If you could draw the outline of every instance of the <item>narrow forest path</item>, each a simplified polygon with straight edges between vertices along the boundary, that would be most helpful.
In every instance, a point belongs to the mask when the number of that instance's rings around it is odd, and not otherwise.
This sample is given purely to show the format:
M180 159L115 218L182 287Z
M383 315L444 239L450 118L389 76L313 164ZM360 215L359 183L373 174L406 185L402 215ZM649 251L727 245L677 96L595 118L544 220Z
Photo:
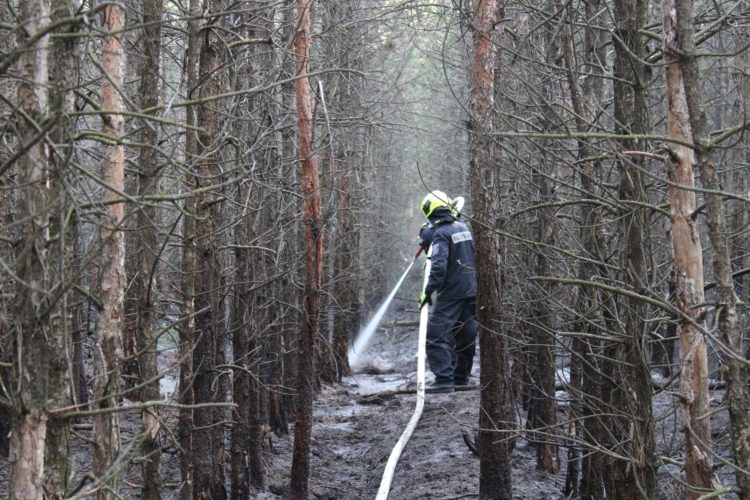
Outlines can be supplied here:
M346 379L341 386L325 386L318 395L315 404L311 482L311 494L317 499L371 499L376 495L384 468L393 447L413 413L416 399L414 393L416 373L417 327L380 329L364 357L363 369ZM397 466L389 498L393 500L423 498L438 499L477 498L479 486L479 461L463 441L462 430L473 431L478 423L479 389L448 394L427 394L423 415ZM557 498L562 487L563 476L549 477L534 471L534 449L519 438L514 455L514 497L521 499ZM291 439L275 438L270 470L270 490L278 493L285 483L292 446ZM390 319L416 320L416 311L405 310L397 301ZM478 359L473 372L478 382ZM263 498L277 498L273 492Z

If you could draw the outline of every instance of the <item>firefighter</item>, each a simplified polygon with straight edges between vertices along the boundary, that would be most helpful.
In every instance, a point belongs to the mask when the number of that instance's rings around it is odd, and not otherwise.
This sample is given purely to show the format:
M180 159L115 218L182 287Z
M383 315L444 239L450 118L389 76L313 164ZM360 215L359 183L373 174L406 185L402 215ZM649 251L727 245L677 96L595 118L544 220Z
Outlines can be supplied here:
M426 304L433 305L427 328L427 359L431 370L435 376L434 382L425 390L429 393L453 392L455 386L469 385L476 343L476 285L474 251L474 242L470 230L460 217L447 195L440 191L433 191L423 198L420 209L430 223L419 232L425 248L432 245L431 268L427 284L419 299L420 310ZM433 304L432 294L437 294Z

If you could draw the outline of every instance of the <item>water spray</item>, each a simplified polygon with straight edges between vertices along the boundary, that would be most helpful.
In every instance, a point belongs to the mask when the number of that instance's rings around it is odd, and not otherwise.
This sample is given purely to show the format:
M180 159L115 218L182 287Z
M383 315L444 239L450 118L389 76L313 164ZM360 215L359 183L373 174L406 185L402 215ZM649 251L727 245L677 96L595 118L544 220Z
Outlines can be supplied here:
M380 322L392 300L408 274L422 250L421 246L417 253L404 272L390 293L370 320L365 327L357 337L349 352L349 361L351 366L356 366L360 355L365 351L380 323Z

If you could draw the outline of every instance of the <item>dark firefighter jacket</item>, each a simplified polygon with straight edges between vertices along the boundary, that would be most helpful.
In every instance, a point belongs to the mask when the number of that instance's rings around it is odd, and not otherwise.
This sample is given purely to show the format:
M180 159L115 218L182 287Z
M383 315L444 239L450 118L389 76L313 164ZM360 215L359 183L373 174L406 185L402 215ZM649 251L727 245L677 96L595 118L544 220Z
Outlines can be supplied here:
M448 214L437 219L431 219L432 226L422 232L422 238L426 243L432 243L431 269L425 293L429 295L437 291L441 300L452 300L468 298L476 296L475 262L474 257L475 250L473 238L467 225L461 220Z

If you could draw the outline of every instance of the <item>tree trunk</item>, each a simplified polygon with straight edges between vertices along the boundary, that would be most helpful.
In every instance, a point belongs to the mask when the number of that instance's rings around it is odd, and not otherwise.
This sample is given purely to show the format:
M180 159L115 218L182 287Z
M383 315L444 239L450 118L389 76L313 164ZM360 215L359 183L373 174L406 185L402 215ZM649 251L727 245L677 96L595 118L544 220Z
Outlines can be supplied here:
M268 356L267 362L269 366L268 391L268 424L271 431L278 435L284 435L288 434L287 410L283 393L279 388L283 387L285 370L284 357L285 314L286 309L277 295L280 291L272 290L272 317L276 318L275 324L270 333Z
M670 208L671 232L675 263L675 304L681 313L679 328L681 356L681 388L686 451L685 468L687 481L690 488L687 498L694 499L704 492L714 490L718 484L713 469L710 427L708 412L708 374L706 340L701 328L705 311L701 305L704 301L702 250L696 219L696 202L694 176L694 150L683 144L671 143L668 172ZM679 37L685 36L686 25L692 24L692 17L687 18L681 2L663 0L663 15L664 51L666 62L667 104L667 134L675 140L691 145L693 140L680 52L681 48L675 45Z
M263 455L265 430L270 419L270 392L275 390L277 382L273 381L273 367L277 359L272 353L273 324L279 321L274 315L274 302L271 283L276 279L278 268L274 261L275 254L266 249L274 247L279 233L263 230L278 225L278 195L263 185L252 186L251 194L246 200L262 200L256 209L250 212L246 223L249 233L245 243L252 238L263 248L250 249L247 253L249 270L246 285L248 293L246 299L249 340L247 365L250 375L248 382L248 410L246 419L248 443L247 458L250 486L256 491L262 491L265 486L265 476ZM249 78L253 85L267 85L272 74L267 70L275 64L272 37L274 30L274 19L278 5L269 5L250 15L248 37L268 41L251 46L252 63L248 66ZM251 118L249 137L264 136L266 128L274 123L276 107L273 93L265 93L252 98L249 111ZM277 157L276 134L267 134L257 147L253 160L258 165L254 168L262 178L273 178L277 171L277 165L283 161ZM251 208L243 206L243 211Z
M713 248L713 272L716 283L716 306L718 310L719 328L727 351L721 350L727 374L726 378L727 384L726 401L729 411L732 447L737 485L740 498L750 498L750 422L750 397L748 393L748 375L743 356L743 336L738 317L738 300L735 290L725 211L724 196L720 194L722 187L711 151L708 147L712 140L700 93L700 69L696 54L695 36L693 22L694 0L682 0L676 8L677 40L680 55L677 64L682 67L685 95L690 124L696 146L697 160L703 186L707 191L704 195L707 217L709 239ZM710 439L710 428L706 437ZM710 445L708 439L705 444Z
M580 485L576 485L576 478L569 474L565 491L579 489L582 498L598 498L604 495L606 476L605 455L598 452L596 448L612 441L608 437L608 423L603 415L612 414L603 407L604 396L612 389L610 380L601 374L613 370L612 362L602 355L605 349L603 341L598 338L602 331L597 327L598 322L612 323L603 304L606 299L600 291L584 286L579 292L577 306L580 319L576 330L589 335L573 338L573 358L571 362L571 384L577 395L573 405L575 414L582 417L582 421L576 427L591 450L585 454L580 468L582 475ZM601 80L604 42L600 30L588 29L584 32L583 65L590 74L585 80L583 85L579 85L579 66L576 55L571 20L564 19L562 29L562 51L566 66L566 74L572 107L575 114L576 131L586 133L593 125L596 115L595 104L602 94ZM581 208L582 226L580 233L583 248L590 260L582 262L579 271L579 276L586 281L592 276L607 276L606 268L602 263L607 247L602 230L602 213L600 207L585 203ZM578 143L578 161L580 165L580 184L585 196L598 197L601 168L589 139L579 138ZM589 20L599 11L600 1L586 2L586 15ZM564 8L558 0L557 7L567 19L574 14Z
M469 143L471 190L475 218L487 223L473 227L476 244L477 312L481 358L480 432L478 439L480 454L480 499L511 499L512 495L509 446L503 431L513 428L511 410L506 341L497 318L501 317L502 283L502 269L497 257L500 253L500 239L490 228L498 226L500 213L499 172L493 165L494 147L491 135L493 123L495 52L493 45L497 3L493 0L474 0L471 75L471 107Z
M44 466L48 392L45 377L38 376L38 370L47 370L49 352L46 337L50 332L49 318L40 316L48 306L46 292L49 286L46 268L49 264L48 248L49 214L47 210L48 193L46 187L48 165L44 143L37 137L36 124L43 122L48 112L48 36L41 36L19 58L18 106L25 112L16 121L17 147L26 149L19 159L18 180L20 186L16 210L18 220L23 221L16 258L18 279L16 285L16 335L14 351L20 354L13 357L14 381L10 454L11 473L9 485L10 499L41 499L44 495ZM18 30L18 46L25 46L50 24L50 7L47 0L27 0L19 2L19 16L22 29Z
M89 387L84 365L84 343L90 328L87 321L88 298L80 294L72 306L72 339L73 349L72 372L71 376L74 384L74 396L77 404L86 404L89 400ZM76 277L76 284L82 284L84 274L82 270L82 240L79 215L76 211L71 218L71 228L72 250L70 268L71 266L71 275Z
M287 338L289 334L288 322L292 322L293 310L289 305L293 303L294 290L288 284L296 273L293 269L289 276L283 276L270 286L271 316L275 319L267 335L268 349L265 360L267 377L263 405L268 408L267 422L271 430L278 435L289 433L288 423L289 395L279 389L291 380L290 372L294 366L287 361L291 354L286 348ZM274 201L277 223L297 219L291 214L296 211L295 204L289 198L294 191L295 177L295 168L287 166L282 158L294 156L292 153L286 154L291 144L292 127L283 126L286 116L289 116L285 95L292 94L292 83L287 83L273 89L269 109L269 124L275 131L269 151L269 169L284 191ZM288 40L292 35L293 22L285 22L294 18L292 4L287 4L274 10L274 16L268 16L273 22L271 31L275 34L270 41L273 47L272 57L284 61L284 54L278 39ZM273 267L278 267L294 250L298 225L294 223L288 231L282 231L274 237L272 246L274 253L272 260ZM293 75L293 61L289 60L282 67L282 74L286 78ZM285 386L291 387L293 383Z
M251 486L262 490L264 482L262 454L261 424L263 417L261 412L259 382L262 354L259 340L262 322L262 312L259 303L262 298L262 291L257 289L257 283L261 282L264 271L257 264L262 261L262 256L257 254L258 250L246 247L253 241L253 236L262 232L258 226L262 212L269 209L261 202L258 209L251 209L250 202L257 199L264 188L247 182L238 186L236 200L239 211L235 237L236 241L235 262L236 274L233 336L232 340L234 357L233 400L236 406L233 413L231 468L232 498L250 498ZM250 72L240 73L239 81L251 80ZM245 134L253 134L248 129Z
M182 317L186 318L180 327L179 350L180 360L179 398L181 405L178 420L178 433L181 451L180 460L181 481L183 485L180 491L180 500L188 500L193 498L194 477L193 472L193 433L194 417L192 406L195 400L193 385L193 350L195 339L195 319L191 316L196 310L195 300L196 253L196 220L193 215L196 211L196 197L192 196L186 199L184 210L182 269ZM187 22L188 27L184 70L188 97L193 97L198 90L200 46L199 31L201 27L200 16L202 5L202 0L190 0L189 5L190 18ZM185 163L194 169L198 159L198 133L192 129L197 123L198 105L187 105L186 110ZM195 177L188 175L185 182L189 189L197 187Z
M231 491L233 498L244 499L249 498L249 433L248 425L250 404L249 398L250 372L251 361L250 357L249 340L251 334L249 327L251 311L247 290L250 278L250 266L248 253L247 249L238 249L236 259L235 318L233 332L234 375L233 380L233 402L237 405L232 415L231 482L232 487ZM237 242L247 241L246 220L240 219L237 229ZM243 202L242 190L238 189L238 205Z
M535 284L531 291L534 298L530 298L532 323L531 327L534 362L530 368L534 375L531 380L529 414L528 422L532 431L531 435L536 447L536 466L538 470L548 474L556 474L559 469L558 447L556 442L557 406L555 394L556 367L554 357L554 309L546 298L551 295L551 291L545 288L545 284ZM537 222L538 226L535 240L550 246L554 246L553 215L547 210L541 210ZM534 251L532 268L537 276L549 276L553 273L545 249L539 248ZM547 177L547 172L533 174L534 184L538 191L540 200L547 200L551 198L552 192Z
M55 282L67 288L69 280L78 278L70 269L69 259L75 259L73 251L73 233L66 218L68 207L68 198L66 187L70 181L70 162L73 155L73 122L69 115L74 109L73 89L77 82L78 75L71 69L76 67L78 42L74 37L61 37L53 39L50 61L50 108L59 118L50 133L51 143L49 189L52 200L50 234L52 243L50 263ZM64 291L51 317L51 333L48 337L48 347L53 355L49 360L48 405L54 408L68 406L71 402L72 378L69 368L72 351L71 330L77 328L77 324L69 322L68 293ZM45 466L45 493L49 498L64 497L67 487L70 457L69 448L70 420L53 416L47 422ZM70 5L67 1L53 0L52 5L52 23L73 16Z
M663 377L668 378L672 376L674 357L674 350L677 337L677 327L678 317L674 314L670 314L669 319L662 324L659 328L660 336L654 335L655 339L652 346L651 367L660 369ZM669 277L666 285L667 291L667 302L673 303L675 290L674 277L674 272L670 271ZM636 158L631 161L636 161Z
M356 257L359 246L358 233L355 229L353 209L351 205L351 177L348 169L351 168L347 165L342 168L340 175L339 185L341 204L337 213L340 233L339 244L336 248L335 266L338 276L335 282L336 310L334 314L333 341L333 354L337 367L335 380L340 383L343 377L352 374L348 359L349 345L349 339L358 333L359 309L356 294Z
M16 251L14 244L18 239L19 230L14 225L18 192L14 184L18 168L17 164L10 167L4 175L0 175L0 224L2 225L4 238L0 240L0 258L7 262L12 261ZM9 328L2 328L0 334L0 377L4 381L13 379L13 350L14 337ZM0 314L9 318L17 306L15 299L13 279L10 273L0 272L0 290L8 290L8 293L0 294ZM12 411L11 404L0 403L0 457L9 457ZM0 3L0 18L9 20L21 11L16 11L18 2L12 3ZM0 85L0 93L9 97L17 94L17 86L12 78L4 78ZM12 36L0 37L0 52L10 55L15 49L16 38ZM0 133L0 144L14 145L16 131L6 126ZM9 116L16 101L10 98L6 100L0 100L0 116ZM0 147L0 164L5 164L13 153L11 149Z
M308 72L312 36L311 4L306 0L296 0L297 19L294 43L296 65L295 86L298 132L298 153L301 175L301 194L304 201L303 213L305 252L305 285L303 315L297 359L297 399L294 435L294 448L289 495L290 499L304 499L308 497L308 486L310 466L310 450L314 387L314 370L315 343L319 333L319 313L321 278L323 266L323 238L320 201L320 187L318 169L318 161L314 140L314 122L311 91Z
M122 387L128 398L135 401L140 401L141 391L134 389L137 385L139 376L138 341L140 289L138 290L140 276L139 275L141 265L139 252L140 242L140 231L137 227L139 208L136 203L127 205L122 229L125 236L125 269L126 281L124 303L122 344L123 348L123 357L121 369ZM125 192L134 199L138 194L138 177L136 169L127 169L125 176ZM129 74L136 71L132 62L134 58L130 57L126 72ZM139 157L144 153L140 152Z
M347 138L334 134L330 119L340 114L340 99L345 84L337 71L326 75L323 91L324 101L323 113L325 118L325 136L322 140L322 161L329 166L321 183L322 205L332 213L326 217L335 218L336 223L327 225L324 252L328 255L332 254L335 258L327 260L324 280L330 288L330 293L323 293L323 325L321 338L327 341L319 348L320 368L320 379L326 382L336 383L341 381L342 369L349 371L348 360L348 336L341 337L341 329L337 322L340 318L344 304L338 301L343 275L342 265L347 265L341 260L343 240L347 235L341 225L345 194L341 190L339 170L342 169L341 156L342 143ZM342 24L349 2L329 1L321 1L320 5L321 29L321 51L325 59L331 61L340 61L345 67L349 67L346 61L346 50L340 47L346 44L345 29ZM339 351L342 340L345 344L344 357L341 357Z
M195 212L197 220L202 221L195 227L196 258L195 279L195 349L193 353L193 384L195 404L211 404L214 400L214 385L218 374L215 369L217 357L217 341L218 337L217 326L222 321L220 296L221 278L219 212L219 194L211 190L204 190L197 196ZM193 498L224 498L226 494L220 477L216 476L216 449L223 444L214 439L214 430L216 409L210 405L193 409L194 420L192 445L194 485ZM221 142L218 103L214 101L202 104L198 109L197 123L201 128L198 139L199 155L196 159L198 176L195 182L196 187L204 188L215 182L220 174L216 150ZM222 38L214 27L201 34L202 44L200 49L199 80L202 84L200 96L204 98L219 95L222 79L219 73ZM223 3L219 0L208 0L204 7L207 18L216 21L216 15L223 10Z
M250 201L256 199L259 189L254 189L250 179L237 185L235 197L236 215L236 224L234 234L234 285L232 339L233 365L232 392L234 407L232 413L230 468L231 498L244 499L250 498L249 466L250 454L256 450L251 446L250 413L258 409L257 401L251 401L250 386L252 379L258 376L254 369L254 357L258 354L250 348L253 343L254 299L253 295L255 262L253 258L251 249L247 247L253 241L252 220L257 220L257 210L250 208ZM233 84L234 91L252 81L253 71L249 64L238 68ZM234 133L237 137L252 136L255 131L244 125L238 125ZM243 160L241 148L237 148L235 166L241 167ZM247 17L241 17L235 21L247 25L252 24ZM246 36L251 39L256 37L251 28ZM232 56L237 59L239 53Z
M124 203L105 204L100 222L100 234L102 245L101 267L102 273L98 296L103 306L98 312L96 336L97 348L97 358L95 362L95 387L96 409L106 411L93 417L94 447L94 472L97 477L104 480L104 487L97 492L97 498L109 497L108 489L117 492L117 471L110 470L119 455L120 443L118 416L115 410L117 405L116 395L120 382L120 365L122 357L122 324L124 292L126 281L124 265L125 254L124 237L120 227L124 216ZM123 135L123 100L121 96L125 58L122 42L125 12L120 4L112 4L104 8L105 45L103 49L102 64L106 76L102 78L102 108L110 113L103 117L102 134L118 142ZM110 188L103 191L103 200L119 196L124 190L124 148L120 143L104 146L101 174L102 183Z
M741 99L743 116L750 116L750 72L745 68L750 68L750 50L746 50L738 56L736 66L741 73ZM750 253L746 250L750 246L748 236L746 235L736 241L732 259L740 269L750 268ZM735 201L733 234L739 234L750 221L750 216L746 207L746 201ZM750 180L745 170L739 169L735 172L735 191L746 193L750 192ZM744 294L740 293L740 297L746 303L750 303L750 277L746 274L734 280L739 290L744 290ZM750 165L750 134L744 134L743 146L744 152L741 159L746 165ZM750 39L750 26L746 26L743 41L746 45ZM750 316L747 312L744 316L744 322L747 327ZM750 343L747 344L746 359L750 359Z
M532 430L531 434L536 450L536 469L554 475L559 470L559 458L555 435L557 431L557 403L555 397L556 368L554 356L556 310L548 297L555 296L546 282L530 283L529 312L531 338L527 340L532 347L524 347L528 352L526 364L530 380L526 393L529 397L527 427ZM555 245L554 225L555 221L554 209L542 208L536 212L535 224L529 224L531 239L539 243L529 255L529 267L535 276L549 276L554 274L548 249ZM550 179L555 177L555 162L545 146L541 151L542 161L532 167L531 186L540 204L553 198L555 188ZM540 123L542 130L551 131L555 128L553 104L556 98L550 88L542 105ZM550 35L543 38L545 46L545 60L551 65L560 45ZM565 40L568 31L563 28L561 40Z
M139 267L135 285L138 295L137 338L139 374L138 381L141 386L141 402L160 400L160 384L158 379L156 321L159 287L157 282L158 272L157 268L159 248L157 233L158 208L152 202L138 207L138 229L137 254ZM160 61L161 45L161 17L164 0L143 0L143 18L144 56L140 70L141 78L139 91L142 110L156 107L159 102ZM142 410L142 425L143 439L141 444L143 456L141 496L147 500L160 499L160 469L161 453L159 413L157 407ZM143 126L141 142L145 145L141 150L138 165L138 196L143 197L157 193L159 182L159 168L156 150L158 143L158 124L146 121Z
M624 322L623 342L615 344L610 350L615 361L613 377L617 382L615 390L609 392L609 403L627 420L610 426L610 431L616 430L614 442L627 443L614 450L618 454L632 458L628 461L611 459L613 472L607 484L611 496L624 499L653 498L657 493L657 477L658 463L653 416L651 378L647 352L648 328L644 320L648 317L646 306L638 299L622 298L620 309ZM614 75L615 121L619 126L618 134L647 134L648 128L646 89L642 61L645 57L645 44L640 31L646 23L647 3L642 0L621 0L615 3L615 22L616 26ZM624 245L624 255L622 261L623 274L620 280L633 290L640 290L649 280L647 273L648 222L647 213L642 207L648 204L646 189L641 173L642 161L639 157L629 158L621 157L618 166L620 179L619 196L622 202L637 202L627 206L621 217L620 231ZM625 139L618 144L623 151L634 151L646 146L643 141Z
M212 478L216 493L212 500L222 500L227 498L226 481L225 452L229 430L226 424L231 417L231 413L226 406L220 406L228 402L231 395L231 372L226 369L227 363L227 340L227 333L229 328L228 321L231 317L231 304L225 292L227 284L222 270L229 268L225 255L221 255L217 252L219 259L217 270L218 291L221 293L216 298L214 309L214 339L213 380L212 403L217 404L213 411L213 418L211 443L212 449ZM220 229L213 244L218 248L227 248L226 231ZM214 216L217 227L227 218L224 214L219 213Z
M336 302L340 306L334 315L333 352L338 364L338 381L351 373L348 357L350 340L359 332L360 314L361 307L357 294L357 284L360 280L359 267L360 230L357 223L354 204L352 202L356 184L352 185L357 178L357 172L362 161L363 152L361 144L353 141L359 135L356 129L346 135L347 145L340 145L338 154L340 169L338 178L341 203L337 215L340 232L339 244L336 250L336 263L334 267L338 273L335 292ZM360 89L355 86L357 79L352 75L339 85L340 89L338 99L340 112L352 114L361 107ZM358 26L349 23L345 29L341 46L344 51L342 63L344 67L362 68L361 58L356 56L356 45L360 35ZM358 4L356 0L340 1L340 18L344 20L356 15Z

